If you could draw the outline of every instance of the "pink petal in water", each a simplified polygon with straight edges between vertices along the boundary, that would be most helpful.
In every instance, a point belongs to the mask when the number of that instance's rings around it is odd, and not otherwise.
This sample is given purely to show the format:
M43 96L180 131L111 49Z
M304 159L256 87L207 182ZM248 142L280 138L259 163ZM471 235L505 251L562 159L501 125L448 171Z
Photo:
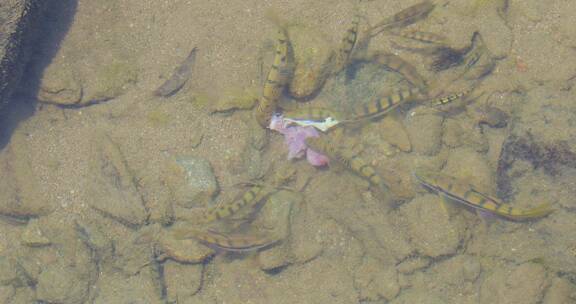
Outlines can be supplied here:
M288 126L288 122L285 121L282 116L276 115L272 117L272 119L269 128L278 132L284 135L286 145L288 146L288 159L300 158L306 155L308 162L314 166L325 166L328 162L328 158L321 154L310 149L306 146L305 139L309 137L318 137L319 135L318 131L313 127L309 126L305 127L299 126Z
M328 164L329 160L326 156L315 151L309 148L308 148L306 152L306 157L308 162L312 165L318 167L324 166Z

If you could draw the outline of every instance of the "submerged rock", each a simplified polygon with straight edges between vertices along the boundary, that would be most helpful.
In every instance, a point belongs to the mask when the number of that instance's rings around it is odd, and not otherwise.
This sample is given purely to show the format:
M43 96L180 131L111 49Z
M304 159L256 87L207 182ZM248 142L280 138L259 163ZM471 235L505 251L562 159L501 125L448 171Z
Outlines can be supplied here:
M291 231L291 225L292 211L295 204L301 203L302 197L296 193L285 191L280 191L270 197L263 207L258 218L254 223L260 227L269 227L266 233L273 235L276 238L283 240L281 244L274 246L267 250L262 251L259 255L259 259L260 268L264 270L271 270L280 268L295 262L290 249L289 239Z
M201 263L214 255L215 251L193 239L175 239L168 233L162 233L159 240L159 247L166 256L166 257L182 263L193 264Z
M441 198L435 195L423 195L416 198L401 207L400 211L407 225L407 232L412 244L421 255L432 257L437 257L455 254L465 238L466 227L454 219L450 219L449 215L441 206L439 202Z
M428 291L424 291L418 290L411 288L401 294L402 295L393 300L395 301L389 302L392 304L412 304L416 303L421 304L447 304L449 303L438 294Z
M208 160L198 157L179 157L181 158L167 160L164 171L164 181L171 190L176 204L186 208L206 206L209 204L217 193L219 189L212 167Z
M548 303L567 304L576 302L576 285L575 285L566 279L562 278L555 278L548 289L544 298L543 303Z
M415 112L411 112L416 114L409 116L406 120L407 129L412 145L414 151L419 154L431 156L437 154L440 150L441 146L443 117L439 115L429 114L418 114Z
M373 258L365 258L361 266L357 270L354 279L356 287L359 291L361 299L368 301L376 301L382 299L389 301L393 300L400 293L400 287L398 281L398 276L396 271L393 267L389 267L383 265Z
M32 247L38 247L50 245L51 241L45 236L41 229L40 224L37 219L34 219L29 221L24 231L21 236L21 240L24 245Z
M163 275L166 287L167 297L169 302L178 303L183 303L200 291L202 285L204 265L188 265L182 264L172 261L166 261L163 265Z
M299 99L309 98L319 90L322 86L331 72L331 61L334 57L333 47L326 35L318 31L318 29L311 26L299 25L295 25L288 28L288 34L293 51L294 59L294 68L293 77L289 85L289 91L292 96Z
M90 283L87 277L81 275L81 270L69 266L57 264L52 264L45 267L40 274L36 288L37 300L49 303L84 303L88 296L89 286Z
M0 155L0 214L6 216L20 220L27 220L31 218L51 213L55 207L51 202L44 197L40 190L39 180L31 162L30 156L26 152L28 149L28 143L23 133L17 133L13 135L8 153Z
M11 95L21 80L25 67L29 60L33 49L37 47L36 41L45 20L43 17L49 6L55 4L49 1L35 0L3 0L0 9L0 108L7 104Z
M549 284L546 269L541 265L534 263L526 263L519 266L510 272L504 269L500 269L488 276L482 285L480 295L481 303L494 303L511 304L515 303L532 304L540 303L544 292Z
M136 228L143 224L147 219L148 215L141 196L134 182L134 177L131 171L128 167L125 159L119 147L107 136L99 136L97 145L101 147L100 151L96 151L96 154L92 161L91 167L92 173L95 177L95 181L91 184L90 193L91 200L90 205L104 216L112 219L122 224L132 228Z

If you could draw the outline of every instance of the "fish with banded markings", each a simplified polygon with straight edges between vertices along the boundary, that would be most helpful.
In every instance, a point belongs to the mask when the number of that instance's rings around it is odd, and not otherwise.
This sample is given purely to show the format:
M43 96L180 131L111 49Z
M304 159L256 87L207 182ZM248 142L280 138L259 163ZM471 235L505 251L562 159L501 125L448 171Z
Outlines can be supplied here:
M281 27L278 32L279 37L278 38L274 59L263 88L262 96L259 101L255 109L255 118L262 128L267 128L269 125L273 115L276 111L279 100L286 85L290 77L291 70L290 45L286 29Z
M474 185L460 181L453 177L441 173L437 173L423 168L419 168L414 171L414 175L420 184L426 188L451 201L457 202L472 208L478 210L490 213L513 220L528 220L545 216L553 211L549 203L545 203L529 209L525 209L514 207L509 204L503 203L477 190Z
M227 234L211 230L202 230L189 227L179 227L171 231L175 239L181 240L184 239L194 239L212 248L231 252L240 252L253 251L268 247L273 245L282 240L269 235L261 234L241 234L239 233Z

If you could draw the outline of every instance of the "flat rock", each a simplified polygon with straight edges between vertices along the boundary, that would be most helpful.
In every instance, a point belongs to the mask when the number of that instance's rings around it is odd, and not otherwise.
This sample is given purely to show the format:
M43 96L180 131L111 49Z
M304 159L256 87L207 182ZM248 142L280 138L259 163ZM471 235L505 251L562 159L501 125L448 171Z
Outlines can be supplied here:
M270 197L260 212L259 219L254 222L260 227L269 227L266 233L271 234L278 238L284 240L281 244L260 252L258 259L261 269L266 270L270 270L280 268L292 263L293 259L290 250L290 244L288 239L291 232L291 213L295 205L299 204L302 200L302 196L296 193L285 191L279 191Z
M550 303L565 304L574 303L576 300L576 286L566 279L562 278L555 278L552 282L550 288L548 289L544 298L543 303Z
M78 273L78 270L66 265L60 265L59 263L50 265L44 267L38 278L36 289L37 300L52 303L83 303L87 299L89 287L89 282Z
M131 303L125 301L129 298L132 303L162 303L158 290L149 271L142 271L137 274L127 277L120 273L113 273L105 272L99 276L97 284L98 293L94 301L95 304L123 303Z
M16 264L14 260L9 258L3 255L0 259L0 286L5 285L10 285L20 283Z
M412 244L421 255L432 257L436 257L454 254L464 240L465 234L465 226L455 219L450 219L448 215L439 204L441 198L435 195L429 194L417 197L410 202L400 207L400 213L405 221L407 226L407 233Z
M162 236L159 240L160 247L167 257L179 262L192 264L201 263L214 255L214 250L203 245L193 239L186 239L178 240L171 237L169 233L162 233Z
M3 303L15 303L10 301L14 296L16 292L15 288L13 286L9 285L7 286L0 286L0 301Z
M382 299L389 301L393 300L399 294L400 290L397 273L395 269L389 265L383 265L378 261L372 258L365 258L361 266L357 270L354 277L354 281L357 289L359 290L360 298L366 301L376 301Z
M12 137L12 141L8 152L0 156L0 214L19 219L26 219L48 214L54 210L54 206L49 201L45 199L40 191L39 182L38 178L34 169L31 165L30 157L26 152L28 145L25 134L17 132Z
M495 179L494 172L488 161L487 157L483 154L477 152L473 149L468 147L461 147L450 152L446 165L443 172L460 180L468 182L475 186L479 190L491 196L495 191Z
M461 291L465 285L471 286L479 277L482 271L482 267L478 258L468 255L458 255L443 262L434 265L433 268L434 277L443 285L450 286L454 286Z
M442 127L443 117L439 115L411 112L415 115L408 116L405 122L412 146L414 151L419 154L431 156L436 154L440 151L442 136Z
M505 269L500 269L489 275L481 286L480 297L482 303L498 303L509 304L516 303L531 304L540 303L544 292L549 285L546 269L542 265L528 262L517 267L510 272Z
M429 292L421 291L413 289L409 289L398 297L389 303L394 304L412 304L416 303L421 304L445 304L449 303L439 295L433 292Z
M163 178L165 182L171 190L174 197L175 203L183 207L189 208L194 207L204 207L209 205L219 189L212 167L209 161L200 157L187 156L167 160L165 166L163 174Z
M37 219L33 219L28 222L21 236L21 240L24 245L31 247L38 247L50 245L51 241L46 237L42 231L40 223Z
M133 30L103 30L94 35L94 25L99 24L106 24L106 29L129 29L131 22L137 21L126 17L126 13L121 4L105 4L97 2L86 2L78 5L74 22L59 45L57 52L42 74L37 98L42 102L64 105L82 106L106 101L117 97L125 93L137 82L139 74L138 58L141 45L124 35L134 35ZM107 14L93 14L104 10Z
M111 140L107 135L97 136L97 145L101 147L100 151L95 151L95 155L91 164L91 169L95 179L90 188L92 201L89 203L92 207L103 215L131 228L136 228L144 224L148 216L141 196L134 182L134 177L119 146Z
M195 294L199 292L202 286L203 272L204 265L201 264L197 265L190 265L182 264L172 261L166 261L164 264L164 270L163 274L167 293L167 297L170 302L178 303L182 303L189 298L193 297Z

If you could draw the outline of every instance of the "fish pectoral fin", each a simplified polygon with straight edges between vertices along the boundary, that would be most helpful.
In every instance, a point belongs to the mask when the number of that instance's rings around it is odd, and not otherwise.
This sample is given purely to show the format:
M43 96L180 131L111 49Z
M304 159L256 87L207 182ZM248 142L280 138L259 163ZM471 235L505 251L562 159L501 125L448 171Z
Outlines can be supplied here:
M441 200L439 202L440 205L443 210L446 214L449 220L450 219L457 213L457 211L456 207L452 204L452 200L449 198L443 195L439 195L441 196Z
M471 190L476 194L486 199L486 200L491 201L497 205L499 206L502 205L502 204L499 199L497 199L491 196L485 194L476 190L471 184L470 186Z

